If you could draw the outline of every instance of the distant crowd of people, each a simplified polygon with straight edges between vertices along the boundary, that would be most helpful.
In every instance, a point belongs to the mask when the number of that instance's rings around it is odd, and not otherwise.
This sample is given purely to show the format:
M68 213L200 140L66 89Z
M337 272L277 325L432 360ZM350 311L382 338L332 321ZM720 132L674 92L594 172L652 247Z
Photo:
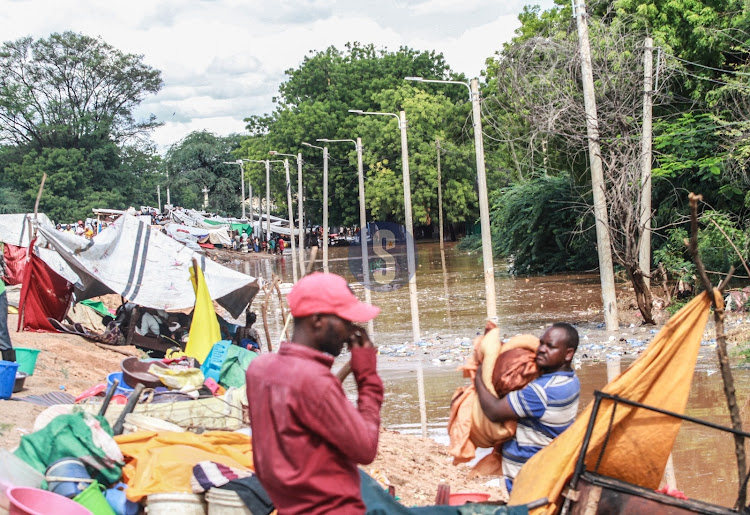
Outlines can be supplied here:
M57 223L56 228L58 231L69 234L73 234L90 239L108 225L104 222L99 222L92 220L87 220L85 224L83 220L79 220L74 224L65 224Z

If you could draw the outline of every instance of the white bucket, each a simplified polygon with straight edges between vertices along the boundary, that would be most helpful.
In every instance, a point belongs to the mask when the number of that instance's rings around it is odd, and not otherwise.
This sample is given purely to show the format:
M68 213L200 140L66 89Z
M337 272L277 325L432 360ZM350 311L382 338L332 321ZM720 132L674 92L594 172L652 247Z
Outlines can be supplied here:
M208 504L208 515L252 515L252 513L235 491L218 488L212 488L206 493L205 497Z
M177 425L158 418L139 414L130 413L125 416L123 427L125 434L141 431L166 432L185 432L185 429Z
M151 494L147 496L147 505L144 511L150 515L206 515L207 511L205 502L203 496L190 493L173 492L171 493L163 493Z

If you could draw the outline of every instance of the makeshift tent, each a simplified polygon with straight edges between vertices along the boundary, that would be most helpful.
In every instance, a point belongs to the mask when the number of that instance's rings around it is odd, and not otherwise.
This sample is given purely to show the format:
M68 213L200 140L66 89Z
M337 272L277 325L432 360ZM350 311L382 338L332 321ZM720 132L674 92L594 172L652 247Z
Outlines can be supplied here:
M213 244L231 245L232 241L225 227L209 228L192 227L187 225L171 223L165 226L168 235L181 242L187 237L195 241L202 243L207 241Z
M40 225L39 230L48 240L56 252L54 256L47 253L40 253L42 258L50 261L50 267L65 277L74 276L75 295L78 301L108 293L115 293L140 306L168 310L191 309L195 303L195 295L190 280L189 270L193 259L197 259L213 298L235 318L239 317L258 291L257 279L219 265L138 220L135 216L124 214L91 240L60 232L49 226ZM70 268L66 273L60 259Z
M30 232L31 228L30 224L34 217L33 213L22 214L0 214L0 241L20 247L28 247L31 239ZM37 217L38 223L53 226L51 221L44 213L39 213ZM47 243L41 238L36 241L41 245Z
M30 253L30 260L26 263L19 306L20 315L18 321L18 329L37 331L58 332L47 319L51 318L60 321L65 317L72 298L73 287L69 282L49 268L36 254Z
M711 298L705 291L673 316L657 335L642 355L625 371L604 387L601 391L644 404L681 414L685 411L700 344L711 305ZM586 465L591 470L600 456L602 447L607 439L607 449L598 468L600 474L651 489L658 488L668 458L680 427L680 419L622 404L613 413L613 403L601 405L586 454ZM551 504L534 513L555 514L561 506L561 493L571 476L582 446L584 436L592 411L592 402L570 427L526 463L515 480L509 504L523 504L546 496ZM716 306L723 306L721 295L716 291Z
M8 243L3 243L3 257L6 267L6 274L5 276L6 284L12 285L21 284L23 280L23 276L26 260L27 249L23 247L18 246Z

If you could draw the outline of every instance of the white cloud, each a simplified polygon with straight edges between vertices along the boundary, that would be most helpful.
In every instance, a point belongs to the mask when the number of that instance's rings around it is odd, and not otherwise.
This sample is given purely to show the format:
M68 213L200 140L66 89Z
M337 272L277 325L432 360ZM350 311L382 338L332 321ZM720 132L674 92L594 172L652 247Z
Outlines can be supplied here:
M451 68L470 77L478 76L486 60L512 36L524 0L497 2L489 0L383 0L379 2L322 0L285 0L279 1L237 0L29 0L24 1L0 0L0 33L5 41L29 35L37 38L68 30L96 36L124 52L142 54L146 63L162 71L164 89L144 102L136 114L141 118L154 113L164 125L155 131L153 138L162 150L194 130L208 130L222 135L244 131L244 117L270 112L274 107L272 101L284 76L284 70L298 66L309 50L322 50L332 45L342 49L345 42L356 41L397 49L402 44L417 49L442 51ZM543 7L551 7L552 0L543 0Z

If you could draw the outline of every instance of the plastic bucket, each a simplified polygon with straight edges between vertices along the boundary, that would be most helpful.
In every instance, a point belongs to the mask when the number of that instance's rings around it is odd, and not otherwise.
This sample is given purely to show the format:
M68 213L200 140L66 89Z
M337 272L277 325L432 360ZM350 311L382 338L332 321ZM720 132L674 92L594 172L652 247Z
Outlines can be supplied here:
M185 432L185 429L177 425L158 418L137 414L130 413L125 416L124 433L130 433L140 431L167 432Z
M206 493L205 497L208 504L208 515L252 515L252 513L235 491L218 488L212 488Z
M114 511L116 515L136 515L140 508L139 504L127 500L125 491L128 487L126 483L120 482L105 491L105 498Z
M22 390L26 379L29 375L23 371L17 370L15 379L14 384L13 392L11 393L16 393Z
M35 368L38 355L41 351L39 349L35 349L20 347L15 347L16 357L16 361L19 365L19 370L28 374L29 375L33 375Z
M73 498L73 500L90 510L95 515L116 515L114 511L107 501L102 492L102 487L96 480L83 491Z
M44 480L44 476L31 467L23 460L19 458L9 451L5 449L0 449L0 513L9 509L9 501L7 497L7 490L12 487L17 486L24 486L28 487L39 488Z
M123 378L123 374L120 370L120 372L114 372L107 375L107 391L111 388L114 379L117 379L119 382L118 386L115 392L116 396L118 394L128 396L135 390L125 383Z
M461 492L457 493L451 493L449 496L449 505L454 506L462 505L466 503L480 503L488 501L490 497L490 494L478 492Z
M55 462L49 466L46 472L46 478L48 482L48 490L60 495L71 498L75 497L89 486L93 482L82 461L75 458L65 458Z
M47 515L54 514L77 515L93 515L90 510L72 500L60 495L44 490L28 487L12 487L7 492L8 498L10 502L10 515Z
M147 496L146 514L150 515L206 515L206 505L203 496L190 493L172 492L174 493L163 493L151 494Z
M9 399L12 395L15 384L16 374L19 366L17 362L5 361L0 360L0 399Z

